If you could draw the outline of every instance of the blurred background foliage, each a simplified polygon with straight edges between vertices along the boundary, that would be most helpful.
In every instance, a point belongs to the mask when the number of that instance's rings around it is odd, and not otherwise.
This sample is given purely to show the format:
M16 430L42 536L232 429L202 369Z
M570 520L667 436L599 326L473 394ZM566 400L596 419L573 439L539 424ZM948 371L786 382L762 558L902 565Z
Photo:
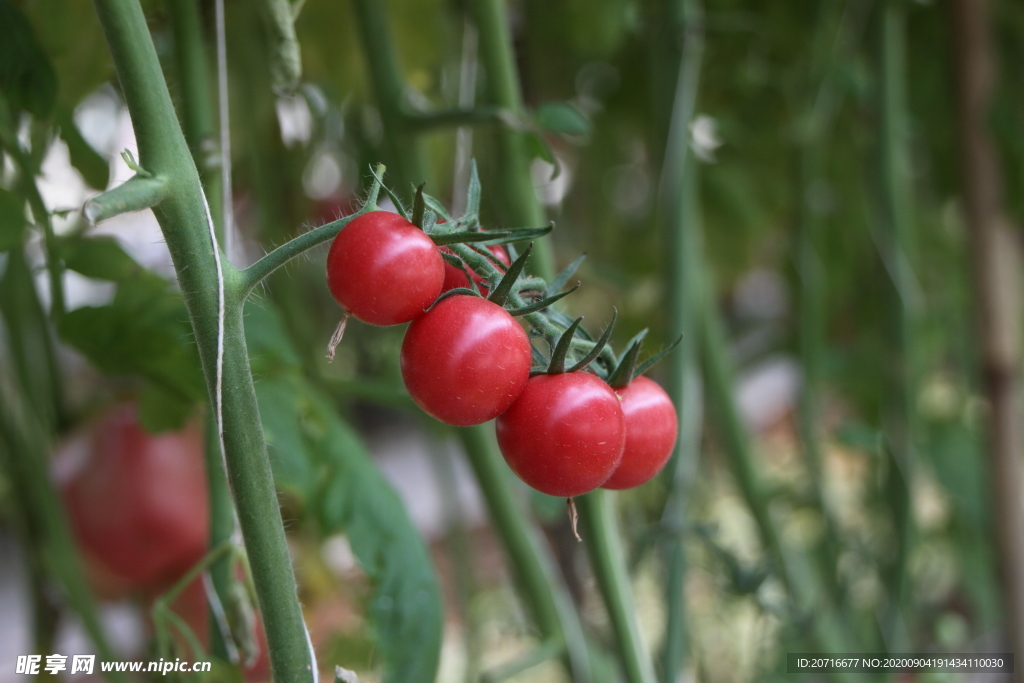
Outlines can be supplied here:
M507 7L526 112L466 127L483 180L485 225L510 224L494 130L505 125L526 131L538 196L557 226L552 238L558 266L587 251L580 289L565 306L597 331L618 308L617 346L646 326L652 351L671 342L677 329L666 287L684 263L672 259L659 208L665 153L681 55L697 29L703 36L700 82L688 139L698 184L687 208L706 245L702 270L712 317L724 323L723 350L736 369L735 395L754 444L750 463L765 484L756 490L805 597L797 600L751 511L751 498L737 480L728 427L710 405L696 451L679 454L695 467L682 520L663 521L667 479L621 495L620 509L643 635L652 653L660 652L668 612L685 614L684 672L702 681L785 679L785 652L827 649L815 624L833 623L847 651L992 651L1004 637L984 452L986 404L981 389L957 147L950 16L944 2L887 0L707 0L686 34L674 3L651 0L516 0ZM375 678L402 647L431 659L439 573L446 617L439 678L458 681L503 663L535 641L484 518L462 499L451 434L417 416L403 391L397 364L401 330L351 325L332 365L321 354L340 314L323 284L323 249L270 278L247 315L250 352L282 502L296 549L304 602L318 631L322 659ZM78 211L85 198L126 177L117 130L125 122L109 55L92 3L83 0L4 0L3 57L3 168L0 194L6 382L13 376L29 404L51 366L61 368L53 424L38 427L57 442L114 399L139 396L142 422L155 431L178 428L205 400L197 360L166 255L125 237L153 225L90 229ZM263 26L255 3L226 2L234 202L241 239L232 259L240 265L309 228L356 209L371 163L385 162L401 195L424 179L433 195L458 204L469 154L453 126L431 124L397 139L379 108L367 57L370 38L389 40L397 56L407 111L423 114L456 109L483 88L460 89L460 73L477 66L478 41L464 1L410 0L385 2L387 23L369 37L353 2L307 1L295 21L304 73L296 94L274 93ZM998 0L991 7L999 72L990 122L1005 180L1007 210L1016 224L1024 217L1024 70L1024 4ZM530 513L542 524L593 646L594 679L615 680L617 670L598 645L612 638L581 548L569 541L560 503L534 495ZM434 460L427 483L455 502L438 528L417 519L417 484L369 466L385 436L396 429L414 436L391 447ZM142 2L176 103L186 110L172 18L180 0ZM664 535L681 535L687 556L682 607L664 602L665 564L653 550ZM45 261L55 253L68 271L114 284L103 290L67 279L68 311L55 311ZM344 531L363 570L322 566L321 543ZM808 366L814 369L814 450L802 441L798 406ZM213 103L214 3L199 2ZM882 15L895 9L904 49L886 63ZM897 135L886 136L886 69L896 69ZM552 662L520 674L516 680L564 680L564 670ZM896 199L887 188L886 158L898 157ZM806 281L802 253L810 238L817 277ZM820 331L814 359L800 338L810 325ZM53 335L61 347L48 361L38 340ZM62 190L60 164L73 166L79 177ZM13 529L17 502L9 491L4 505ZM910 219L895 232L892 203ZM18 439L8 435L7 452L19 458ZM903 435L910 456L894 460Z

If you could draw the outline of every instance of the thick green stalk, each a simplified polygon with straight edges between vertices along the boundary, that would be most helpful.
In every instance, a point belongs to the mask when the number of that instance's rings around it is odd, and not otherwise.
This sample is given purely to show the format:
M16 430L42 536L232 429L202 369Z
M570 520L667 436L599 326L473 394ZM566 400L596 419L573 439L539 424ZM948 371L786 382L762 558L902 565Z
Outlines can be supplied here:
M375 0L354 0L355 13L371 79L376 94L386 142L387 160L396 179L391 185L398 188L400 196L404 196L411 185L418 185L426 180L427 169L419 143L405 114L405 85L397 54L392 41L385 3Z
M108 41L137 138L142 168L167 181L169 193L154 210L169 248L193 328L210 397L219 424L228 473L266 630L274 679L280 683L313 681L313 655L303 620L264 439L245 344L242 317L243 292L240 274L221 258L199 176L176 117L139 0L95 0L98 13Z
M207 49L197 0L167 0L175 51L175 60L182 102L181 112L183 133L200 175L220 239L222 227L221 222L221 184L217 154L217 134L214 104L210 88Z
M548 552L533 527L529 524L511 487L506 465L497 451L487 428L481 425L457 430L484 496L493 525L508 555L542 639L548 642L562 641L567 655L567 663L575 681L590 681L589 663L582 631L568 596L561 588Z
M669 356L666 388L679 414L680 430L676 447L663 475L670 486L661 522L668 532L663 547L667 617L662 656L661 680L670 683L678 681L687 649L684 589L686 567L685 548L682 532L690 488L697 464L701 430L702 392L698 366L696 326L703 264L698 260L703 252L696 205L697 166L689 144L689 129L696 103L703 48L703 17L700 2L685 2L685 30L660 181L657 219L666 238L666 305L669 319L668 338L682 337L679 348Z
M881 187L886 231L883 257L886 261L894 289L889 314L893 337L889 386L891 391L886 411L887 453L890 457L884 485L892 510L897 536L897 546L893 561L885 573L889 594L889 609L884 621L889 648L900 652L906 640L901 608L912 529L909 484L913 467L912 404L915 356L913 348L913 335L917 293L912 271L913 247L905 93L905 19L902 2L890 0L881 9L881 143L880 154L882 183Z
M220 210L221 198L221 182L214 153L216 132L208 74L208 64L197 0L167 0L171 19L182 108L183 132L206 191L219 241L223 239L223 222ZM229 542L235 530L235 518L214 411L210 409L207 413L204 452L208 491L210 523L209 548L215 549ZM230 558L224 557L213 563L209 571L216 598L224 605L232 580ZM210 635L213 653L222 658L228 658L228 649L219 619L221 611L211 605L209 612Z
M651 660L641 643L636 611L630 587L630 582L624 558L627 554L622 544L615 516L614 493L599 489L574 500L579 509L584 541L600 588L619 647L621 661L627 683L652 683L656 680Z
M480 58L485 71L489 104L514 113L522 112L523 104L511 35L504 0L472 0L471 4L479 33ZM524 134L502 125L497 129L499 184L503 192L503 219L512 225L527 226L539 226L547 222L536 195L530 167L530 158ZM539 240L534 247L534 271L549 281L555 273L554 255L548 240Z

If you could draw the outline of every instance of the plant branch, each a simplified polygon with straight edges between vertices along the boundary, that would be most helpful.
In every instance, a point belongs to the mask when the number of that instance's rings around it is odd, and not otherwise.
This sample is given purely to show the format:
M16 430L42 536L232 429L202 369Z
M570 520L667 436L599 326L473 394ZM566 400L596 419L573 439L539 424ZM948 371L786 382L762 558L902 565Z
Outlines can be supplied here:
M414 111L407 111L403 113L411 127L418 131L428 131L440 128L454 128L471 125L480 125L501 123L504 118L502 109L495 107L482 107L464 108L424 112Z
M582 631L569 597L555 573L552 559L523 513L510 485L507 469L486 428L482 425L457 430L484 496L492 523L506 551L537 627L546 642L564 643L566 648L567 665L574 681L585 683L590 680L589 662Z
M615 517L614 494L601 488L575 499L580 511L580 521L584 530L584 540L598 584L602 593L616 639L626 681L630 683L652 683L656 680L650 657L641 643L636 608L633 599L626 561L627 555L623 546Z
M309 231L302 235L293 239L278 247L241 272L241 285L240 290L244 300L256 285L276 270L292 259L317 246L334 238L342 228L359 215L378 209L376 202L385 170L385 165L379 164L376 168L374 180L367 200L359 211Z
M139 0L94 0L110 48L136 134L142 166L167 182L167 194L155 212L172 258L191 321L209 395L215 413L229 477L267 636L274 679L280 683L307 683L315 678L316 666L303 619L265 443L245 343L242 315L241 276L222 256L198 173L178 122Z
M136 175L121 185L90 199L84 207L84 216L92 223L97 223L122 214L153 208L166 198L170 190L169 186L165 178L158 176L147 177Z

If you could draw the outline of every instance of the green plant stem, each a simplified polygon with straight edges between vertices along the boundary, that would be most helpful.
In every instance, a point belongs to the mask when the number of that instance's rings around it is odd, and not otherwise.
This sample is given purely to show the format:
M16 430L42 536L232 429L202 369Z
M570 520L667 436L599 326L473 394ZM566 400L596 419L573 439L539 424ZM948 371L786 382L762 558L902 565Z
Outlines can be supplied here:
M24 497L26 517L39 535L31 540L38 549L48 574L56 578L64 590L68 601L81 620L85 630L101 658L110 661L116 656L107 639L90 589L86 581L86 573L79 559L61 503L52 484L47 466L49 447L45 427L10 387L0 383L0 454L13 483ZM123 681L125 677L111 672L111 680Z
M213 227L199 176L176 117L139 0L96 0L97 11L112 53L137 138L141 165L168 183L169 194L154 210L169 248L193 328L212 405L218 416L229 478L264 620L274 678L278 683L307 682L313 680L315 665L302 615L259 416L245 344L242 316L244 293L239 272L223 260L212 234Z
M597 581L602 593L616 639L626 681L630 683L652 683L656 680L650 658L646 653L641 642L636 609L632 595L626 563L626 553L622 544L615 516L614 493L599 489L575 499L579 510L584 540Z
M511 35L504 0L470 0L479 33L480 59L486 73L490 104L518 115L524 111ZM509 127L503 126L497 129L499 184L503 191L503 216L510 224L527 226L542 225L546 222L533 185L529 155L524 134ZM538 240L534 247L535 271L549 281L555 273L554 256L548 240Z
M397 180L391 184L404 192L412 185L418 185L427 180L427 169L419 143L409 125L404 112L405 107L404 80L392 39L386 11L386 4L375 0L354 0L355 13L367 63L378 103L386 142L387 159Z
M887 263L894 290L890 315L893 340L887 411L887 453L889 460L885 483L886 497L892 509L897 538L897 548L892 562L885 572L889 596L889 609L883 621L890 651L900 651L907 642L906 627L903 623L902 602L912 530L910 499L910 477L913 469L912 406L915 355L913 348L917 291L911 268L913 257L912 237L913 223L909 198L910 187L904 76L905 64L905 27L904 10L901 3L890 0L881 7L881 138L880 152L883 206L887 231L883 244L883 257Z
M542 639L547 643L558 642L567 652L567 663L575 681L581 682L590 681L588 658L585 641L570 600L555 574L553 562L533 527L529 523L513 493L507 469L486 428L482 425L457 430L482 491L495 530L501 539Z
M183 132L204 186L214 221L218 229L218 238L222 239L221 191L220 164L217 155L217 133L214 101L211 95L207 49L197 0L167 0L168 12L170 17L182 106L181 111Z
M235 515L215 421L212 410L208 410L207 414L204 444L204 456L207 480L209 507L209 547L211 552L230 542L236 527ZM223 557L212 564L209 570L210 578L220 604L225 604L232 582L230 557ZM208 610L212 650L217 656L227 659L228 651L218 618L212 607Z
M454 128L471 125L479 125L501 123L503 116L503 111L496 107L482 107L462 108L423 112L408 112L404 114L410 126L418 131L428 131L440 128Z
M779 579L799 611L810 620L811 635L815 645L821 652L845 652L843 628L836 614L829 610L820 610L810 613L813 602L814 580L795 559L796 549L788 549L794 558L789 558L770 515L768 494L757 471L749 436L743 423L733 394L734 380L727 355L728 347L722 324L709 299L710 285L705 289L700 306L701 323L699 327L700 345L709 395L714 404L721 427L720 431L733 476L758 529L759 535ZM837 674L837 678L845 678L845 674Z
M696 105L704 41L702 7L696 0L684 3L684 38L659 189L658 219L666 239L666 306L669 318L668 337L681 337L680 347L668 359L666 388L678 412L680 428L677 444L663 475L669 487L661 523L668 532L662 545L665 573L666 626L662 654L661 681L672 683L678 680L684 665L687 645L684 587L686 571L685 540L682 533L690 491L698 462L701 431L702 392L697 355L697 327L703 264L699 261L703 250L698 222L696 161L689 144L689 127Z

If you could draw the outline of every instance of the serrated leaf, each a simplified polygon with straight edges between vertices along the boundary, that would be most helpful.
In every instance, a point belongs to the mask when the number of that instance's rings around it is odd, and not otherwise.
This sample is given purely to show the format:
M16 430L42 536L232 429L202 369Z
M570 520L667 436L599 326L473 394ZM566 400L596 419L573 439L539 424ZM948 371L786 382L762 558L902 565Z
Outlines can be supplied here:
M247 328L262 327L257 337L248 332L247 337L261 344L252 351L260 356L260 369L274 377L256 382L276 482L300 494L300 501L317 521L324 536L344 533L373 587L368 615L379 651L384 657L384 683L433 683L439 659L443 619L438 584L427 549L399 497L372 464L372 460L355 431L338 416L334 403L303 379L298 369L289 366L296 353L287 340L287 331L269 301L258 308L250 307Z
M30 23L20 7L10 0L0 0L0 89L15 109L22 109L39 118L47 118L54 108L57 94L57 83L56 74L48 56L38 40Z
M22 197L0 187L0 252L6 251L22 244L25 227L27 223L24 211L24 202Z
M110 168L108 161L97 152L81 135L72 117L65 113L60 116L60 133L61 137L67 145L71 164L76 168L90 187L101 191L106 189L109 182Z
M63 240L61 244L61 251L66 268L91 278L116 282L122 282L135 277L147 277L147 272L126 253L115 238L107 236L99 237L80 237ZM154 274L148 274L149 277L159 278Z
M59 326L59 334L64 341L81 352L105 374L139 376L184 399L197 402L205 398L205 387L198 355L182 298L161 279L151 273L145 272L138 276L121 282L110 306L76 308L64 315Z
M316 482L315 471L315 458L308 450L304 437L303 421L309 410L305 385L293 376L262 380L256 383L257 398L275 484L279 488L294 493L303 504L313 495Z
M329 404L321 404L321 415L324 421L324 438L318 443L327 465L326 481L319 509L321 522L326 533L345 532L354 552L376 589L370 603L369 613L386 663L384 679L385 683L432 683L439 659L443 619L438 588L429 553L396 493L376 470L362 444L350 427L336 418L336 413Z
M592 127L588 118L572 105L566 102L548 102L537 107L534 112L534 119L538 126L551 132L568 135L580 136L590 134Z

